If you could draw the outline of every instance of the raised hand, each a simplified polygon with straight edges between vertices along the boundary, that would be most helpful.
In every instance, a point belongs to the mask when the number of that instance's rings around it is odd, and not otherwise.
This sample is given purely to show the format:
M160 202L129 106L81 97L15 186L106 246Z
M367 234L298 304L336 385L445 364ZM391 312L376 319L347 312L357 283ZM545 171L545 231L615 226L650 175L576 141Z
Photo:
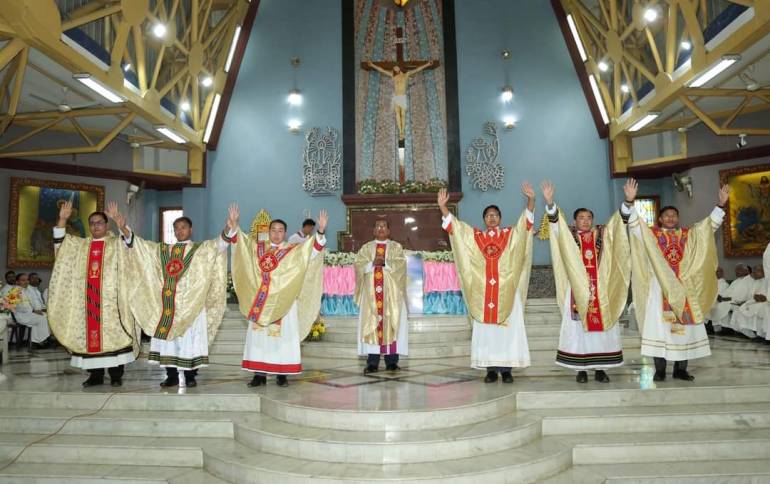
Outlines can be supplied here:
M117 226L122 232L126 226L126 219L124 215L120 212L117 203L114 201L109 201L106 208L105 212L109 218L113 220Z
M446 188L441 188L438 192L437 198L437 202L441 211L443 216L447 216L449 213L447 206L449 200L449 196L448 192Z
M551 206L553 205L553 198L555 190L554 184L549 180L544 180L541 184L541 189L546 205Z
M730 186L727 183L720 188L718 196L720 206L725 206L729 199Z
M526 181L522 183L522 192L526 197L528 199L527 208L530 212L533 212L535 208L535 192L533 186L528 182Z
M239 207L237 203L231 203L228 208L228 216L226 220L226 225L229 231L237 230L239 226L240 211Z
M59 215L59 219L57 225L59 227L66 227L66 222L70 217L72 213L73 207L73 203L71 198L63 204L60 209Z
M326 210L322 209L319 213L318 220L318 231L321 232L325 232L326 226L327 228L328 218L328 214Z
M628 178L625 183L623 187L626 202L632 203L634 202L638 192L638 184L636 180L632 178Z
M522 192L525 197L530 200L536 199L535 198L535 191L531 184L526 181L522 183Z

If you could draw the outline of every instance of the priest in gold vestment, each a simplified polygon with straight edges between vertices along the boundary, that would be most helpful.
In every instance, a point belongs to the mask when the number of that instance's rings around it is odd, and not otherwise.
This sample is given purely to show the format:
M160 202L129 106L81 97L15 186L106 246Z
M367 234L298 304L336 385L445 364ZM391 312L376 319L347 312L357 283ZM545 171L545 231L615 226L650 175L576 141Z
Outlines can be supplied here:
M107 213L115 222L125 237L133 239L132 247L128 250L125 275L132 281L131 308L137 322L144 332L151 336L149 362L165 367L167 377L159 386L168 387L179 385L182 371L184 375L182 386L196 387L197 369L208 366L208 349L221 323L226 307L227 267L226 251L234 231L226 229L215 239L202 242L192 242L192 220L182 216L173 222L176 244L157 243L145 240L133 234L115 205L108 207Z
M630 237L632 256L632 290L638 321L642 335L641 354L654 358L655 368L654 381L665 381L667 360L675 361L672 378L691 381L695 378L687 372L688 360L710 355L710 346L704 322L717 296L717 255L714 233L722 224L729 195L729 186L725 185L719 190L718 203L709 216L689 229L679 227L679 210L672 206L663 207L659 213L659 226L650 228L638 215L634 208L629 220Z
M287 244L285 240L287 224L281 219L273 219L269 227L269 241L259 241L239 230L235 236L232 258L232 271L234 287L239 301L239 309L248 322L242 369L255 373L248 386L266 385L266 375L275 373L278 386L288 386L287 375L302 373L300 343L307 335L320 310L323 287L323 251L326 243L325 234L328 218L326 212L321 210L318 220L318 229L315 235L301 244ZM234 227L239 226L236 214Z
M543 182L542 188L550 225L550 238L551 257L556 285L558 303L562 317L561 327L556 359L556 364L577 371L576 381L586 383L588 379L587 370L595 369L595 380L604 383L610 382L604 369L623 365L622 339L617 322L625 307L628 296L631 269L629 244L626 227L637 192L637 183L631 179L624 185L625 199L618 212L613 213L606 225L593 226L593 211L586 208L578 208L574 213L575 227L567 226L564 215L554 202L554 185L549 181Z
M139 334L129 307L128 281L119 274L125 264L126 246L131 246L132 240L121 240L108 230L108 216L103 212L93 212L88 219L91 237L83 238L66 233L66 224L72 212L72 200L61 205L58 223L53 229L56 258L49 288L48 313L51 330L58 341L72 354L70 365L90 371L90 376L82 385L87 387L104 384L104 368L108 368L112 386L121 386L125 364L134 361L139 349Z
M449 197L445 188L438 193L438 204L442 214L442 225L449 234L456 267L464 299L472 320L471 368L488 370L484 382L489 383L497 381L499 372L504 383L513 383L512 367L527 367L531 364L524 322L524 314L532 260L532 252L535 193L531 185L525 182L522 186L522 191L528 201L527 207L514 227L500 227L501 210L493 204L483 210L484 229L473 228L453 216L447 207Z
M374 231L375 239L363 245L357 254L355 262L356 280L355 299L359 309L358 340L358 355L367 356L367 364L363 374L378 372L381 354L384 356L387 371L396 371L400 369L398 365L399 355L408 355L408 324L405 300L406 282L406 258L401 244L390 239L390 226L386 219L375 220Z

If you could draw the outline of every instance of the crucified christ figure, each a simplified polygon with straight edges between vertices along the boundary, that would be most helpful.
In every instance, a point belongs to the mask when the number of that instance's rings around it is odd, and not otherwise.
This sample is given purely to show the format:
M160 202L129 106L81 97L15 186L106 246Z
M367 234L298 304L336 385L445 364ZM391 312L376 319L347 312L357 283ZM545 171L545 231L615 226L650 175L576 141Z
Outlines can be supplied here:
M433 62L429 61L411 70L403 70L397 65L393 65L392 69L386 69L369 60L365 65L393 79L394 89L392 100L392 107L394 111L399 134L400 141L405 139L405 128L407 107L407 92L408 82L410 77L427 68L432 66Z

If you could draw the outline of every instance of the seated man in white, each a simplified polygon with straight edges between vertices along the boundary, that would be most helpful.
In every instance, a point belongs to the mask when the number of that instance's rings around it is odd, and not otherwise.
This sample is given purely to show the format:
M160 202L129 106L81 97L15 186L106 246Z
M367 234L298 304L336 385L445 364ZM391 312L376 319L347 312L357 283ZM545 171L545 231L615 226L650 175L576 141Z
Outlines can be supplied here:
M720 326L722 330L719 334L729 334L731 329L736 329L731 327L731 313L735 307L743 303L752 298L752 280L750 276L750 269L744 264L740 263L735 266L736 279L730 283L729 287L724 292L724 296L718 296L716 307L711 312L711 320L714 326Z
M724 277L724 270L722 267L718 267L716 271L718 290L717 300L713 304L711 311L707 317L708 321L706 330L709 334L713 334L717 331L721 331L721 325L714 323L714 315L718 310L719 304L725 301L726 294L729 284Z
M767 304L766 282L765 277L764 270L762 265L756 265L753 269L751 275L752 282L750 299L739 306L733 309L730 326L735 330L750 338L755 338L758 328L758 324L762 324L759 320L764 313L764 308Z
M19 273L16 277L16 285L21 288L21 301L13 308L13 313L17 323L31 328L31 342L44 348L49 344L51 335L47 318L43 306L38 303L34 295L30 294L29 281L29 276L25 273Z

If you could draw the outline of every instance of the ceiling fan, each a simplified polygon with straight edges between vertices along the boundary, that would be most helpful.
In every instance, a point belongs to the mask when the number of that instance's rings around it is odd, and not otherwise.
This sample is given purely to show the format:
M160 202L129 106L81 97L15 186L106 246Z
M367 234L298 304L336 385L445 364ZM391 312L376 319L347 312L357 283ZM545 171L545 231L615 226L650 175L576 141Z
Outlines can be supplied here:
M133 128L133 133L131 137L118 135L117 139L129 145L133 149L137 149L146 146L150 146L164 143L164 140L155 140L137 141L138 135L138 130L135 128Z
M38 100L56 107L60 113L66 113L75 110L83 109L100 105L100 102L92 101L92 102L74 105L69 103L69 89L66 85L61 87L62 93L62 98L60 102L56 102L39 95L32 93L29 94L29 96Z

